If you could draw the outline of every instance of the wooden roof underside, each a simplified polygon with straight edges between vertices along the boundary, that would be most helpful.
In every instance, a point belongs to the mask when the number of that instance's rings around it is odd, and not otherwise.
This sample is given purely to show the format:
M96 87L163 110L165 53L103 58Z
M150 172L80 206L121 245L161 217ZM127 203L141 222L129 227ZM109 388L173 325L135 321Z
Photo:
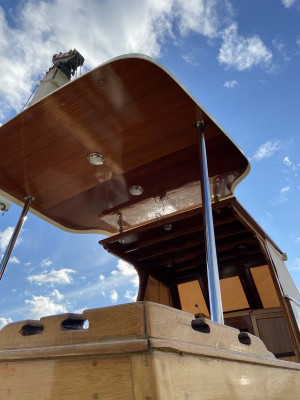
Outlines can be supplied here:
M206 285L206 261L202 214L201 208L172 217L168 217L144 227L138 228L129 232L105 239L100 242L108 251L134 265L138 270L150 275L167 285L178 284L194 280L202 280L204 292ZM261 304L249 269L266 264L266 260L257 237L263 238L268 237L234 198L213 205L213 214L220 279L235 276L239 276L244 287L245 293L249 293L248 299L252 308L259 308ZM171 227L171 230L165 230Z
M118 214L122 219L125 229L154 220L156 216L189 209L201 204L199 177L197 134L194 128L195 121L202 119L207 123L206 133L209 173L213 191L223 198L232 195L232 188L249 170L248 162L244 155L213 120L167 72L151 60L137 56L119 58L101 66L66 85L24 111L0 128L1 155L0 164L0 192L22 206L25 196L33 195L32 211L64 229L80 232L98 231L108 234L118 233ZM104 165L93 166L88 163L87 158L91 152L101 152L106 158ZM129 187L140 184L144 190L141 196L129 195Z

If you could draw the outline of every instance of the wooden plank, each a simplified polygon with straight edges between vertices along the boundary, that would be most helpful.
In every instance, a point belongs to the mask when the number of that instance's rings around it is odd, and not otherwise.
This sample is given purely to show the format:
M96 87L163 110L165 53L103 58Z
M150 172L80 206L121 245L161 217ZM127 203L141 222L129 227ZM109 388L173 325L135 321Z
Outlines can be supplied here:
M97 356L90 358L49 359L45 361L31 360L20 362L14 362L0 363L0 374L1 378L0 393L0 399L25 400L30 400L37 398L51 400L77 400L88 399L95 400L99 399L116 400L127 400L134 399L133 394L131 365L130 360L130 355L124 356L111 356L101 357Z
M210 358L202 359L200 363L199 358L183 354L181 357L175 354L166 353L170 376L173 384L173 391L174 395L170 399L179 400L183 399L196 400L226 399L237 400L259 399L274 400L294 400L299 399L300 386L299 371L291 371L278 368L272 368L261 365L254 365ZM168 397L160 397L164 400Z

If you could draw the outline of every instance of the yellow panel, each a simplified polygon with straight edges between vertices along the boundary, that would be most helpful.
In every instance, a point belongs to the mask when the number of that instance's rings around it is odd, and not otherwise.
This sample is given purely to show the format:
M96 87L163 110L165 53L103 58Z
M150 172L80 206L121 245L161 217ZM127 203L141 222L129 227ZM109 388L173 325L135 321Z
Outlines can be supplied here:
M199 311L195 304L199 304L198 305L202 314L209 317L209 313L198 281L193 281L186 283L178 285L179 294L182 308L182 310L195 314L199 313Z
M267 265L259 267L250 268L252 275L260 296L264 308L280 307L280 303L276 291L269 269Z
M173 304L169 288L157 280L150 276L149 277L145 294L144 300L166 305L171 307L174 305Z
M235 276L230 278L222 279L220 281L223 310L225 312L232 311L249 308L249 305L242 286L239 277Z

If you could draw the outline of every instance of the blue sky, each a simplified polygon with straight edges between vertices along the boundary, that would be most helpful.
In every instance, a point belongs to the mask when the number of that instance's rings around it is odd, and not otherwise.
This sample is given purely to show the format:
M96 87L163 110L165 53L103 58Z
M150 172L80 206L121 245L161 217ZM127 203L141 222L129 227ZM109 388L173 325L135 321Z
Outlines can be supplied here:
M126 0L99 1L95 0L18 1L0 0L0 124L4 123L20 111L35 85L50 65L53 53L77 48L85 58L85 72L111 58L125 53L140 52L155 58L176 76L228 133L245 153L251 163L251 172L235 191L236 197L288 256L287 264L296 284L300 288L300 212L299 208L300 186L300 78L300 0ZM0 285L0 327L8 322L57 313L121 303L134 299L137 291L137 279L133 268L108 254L98 245L101 235L74 235L61 231L29 214ZM9 211L0 217L0 255L4 252L10 235L22 209L13 204Z

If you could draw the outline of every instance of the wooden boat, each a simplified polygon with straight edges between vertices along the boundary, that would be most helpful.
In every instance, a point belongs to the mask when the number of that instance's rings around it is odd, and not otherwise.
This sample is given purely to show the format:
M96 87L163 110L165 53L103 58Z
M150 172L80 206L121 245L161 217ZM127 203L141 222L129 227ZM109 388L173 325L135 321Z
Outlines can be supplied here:
M234 197L234 188L249 173L249 163L243 153L209 115L163 67L141 54L116 58L73 81L33 104L0 128L1 151L0 170L0 196L24 207L23 216L31 206L31 212L62 229L74 232L99 232L109 236L100 243L110 252L134 265L140 277L138 301L134 303L85 311L81 314L66 314L8 324L0 333L0 398L29 400L36 396L45 399L191 399L300 399L300 378L299 293L284 263L285 255ZM218 262L217 270L213 249L213 235L215 239ZM209 210L213 218L214 234L210 232ZM89 320L89 329L83 329L85 320Z

